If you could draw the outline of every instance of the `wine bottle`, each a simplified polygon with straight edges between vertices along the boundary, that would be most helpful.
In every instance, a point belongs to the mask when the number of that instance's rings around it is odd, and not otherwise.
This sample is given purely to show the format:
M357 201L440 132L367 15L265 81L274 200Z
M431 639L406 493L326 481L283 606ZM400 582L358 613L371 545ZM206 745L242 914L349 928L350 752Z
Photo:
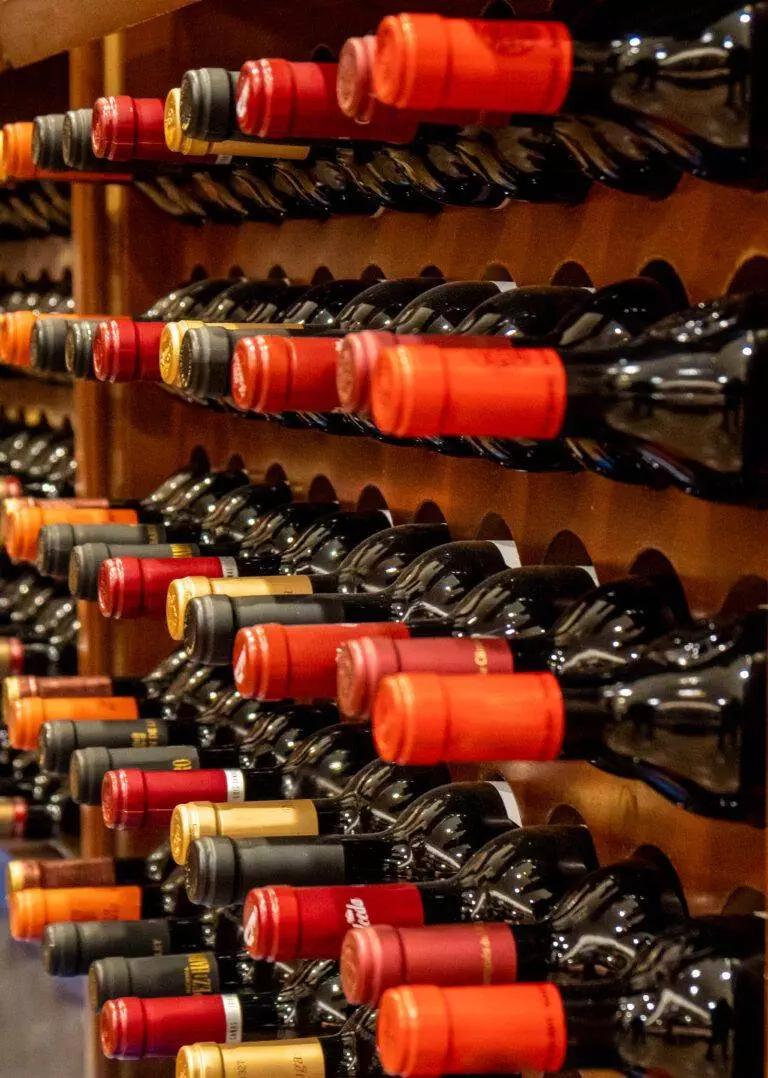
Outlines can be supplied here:
M516 922L420 927L375 926L352 928L343 941L340 962L345 995L351 1002L376 1005L386 989L402 984L462 985L553 980L565 984L623 977L643 948L657 935L675 928L683 931L687 922L686 905L678 878L668 861L646 849L629 859L590 873L564 893L542 920L534 922L517 917Z
M660 1070L674 1078L710 1073L715 1078L762 1074L764 1054L761 1020L764 993L762 971L764 945L761 919L749 916L703 918L681 933L679 928L652 941L625 976L617 981L565 986L549 984L466 987L410 986L390 989L382 999L377 1028L379 1050L384 1068L390 1074L496 1073L535 1070L557 1072L565 1069ZM669 1000L674 998L684 1037L677 1034L678 1024L670 1025Z
M145 858L119 857L70 858L26 860L19 859L9 861L6 867L6 891L11 892L21 891L31 888L46 890L60 888L139 885L160 882L172 867L168 843L164 842Z
M237 631L247 626L298 625L376 621L438 623L465 594L484 579L508 565L518 565L517 547L510 541L467 541L435 547L414 560L390 587L375 595L329 596L260 597L234 600L224 596L207 596L190 601L185 619L184 638L189 656L210 664L225 662L231 654Z
M695 670L645 674L641 665L635 678L631 663L617 680L601 684L559 682L552 674L490 675L483 683L483 714L479 716L463 679L424 674L397 675L382 682L374 706L373 731L381 757L405 764L426 764L437 761L519 759L589 759L640 778L663 796L690 811L714 817L764 823L764 778L760 765L764 744L764 726L759 717L765 681L765 653L730 656Z
M149 882L141 885L89 886L61 887L50 889L29 888L9 894L9 929L13 939L41 939L44 925L64 921L119 920L137 920L175 914L184 915L193 912L180 884L182 873L175 868L162 883Z
M414 109L479 108L490 99L504 112L546 115L561 113L612 118L646 135L672 157L677 167L717 182L762 187L761 162L765 149L751 119L759 104L752 99L754 80L749 78L764 46L762 10L758 4L744 21L738 5L706 27L692 40L640 31L617 38L593 41L575 40L564 24L482 20L444 19L439 16L389 16L378 28L373 77L377 98L387 104ZM705 47L714 71L725 71L722 77L712 74L693 88L680 74L692 49ZM421 77L424 56L441 56L442 73L433 82ZM509 49L511 40L526 52L524 80L518 50Z
M370 883L446 877L455 874L475 849L495 835L517 825L519 818L517 805L506 782L453 783L422 794L392 826L374 835L319 837L310 842L289 838L255 839L203 838L191 842L186 864L186 887L190 900L206 906L228 905L243 901L250 889L271 884L303 885L313 881L328 884Z
M36 803L21 797L0 797L0 837L22 839L33 841L54 839L69 835L77 835L79 830L79 811L65 790L54 793L44 801Z
M507 570L496 575L473 590L456 606L447 628L450 633L463 639L449 642L433 636L427 639L389 638L384 637L369 639L363 633L342 643L336 656L336 696L343 715L358 719L368 717L380 679L388 674L410 670L430 670L448 673L466 673L513 672L516 641L531 638L538 641L545 636L585 597L588 602L594 591L588 569L543 566Z
M348 594L379 592L390 585L412 561L428 550L450 540L449 528L443 523L428 524L414 523L379 530L353 548L335 569L329 563L316 565L317 572L308 574L290 573L285 586L292 588L292 593L315 594L341 593ZM192 599L210 595L226 595L239 598L249 594L278 593L283 585L280 577L243 579L236 589L231 589L228 579L196 576L173 581L168 587L166 615L169 632L173 639L182 639L187 606Z
M526 624L527 609L518 617L516 590L508 590L508 579L501 575L486 588L480 586L456 608L450 629L456 640L395 638L368 640L363 631L341 646L337 659L337 696L342 713L353 718L369 714L381 679L390 674L426 671L448 674L491 673L546 669L569 678L610 679L623 665L645 654L651 643L677 625L685 626L670 643L683 661L687 642L691 645L690 621L684 596L674 580L632 577L587 590L542 631L547 620L546 607ZM712 655L729 635L704 624L695 635L705 640L715 632ZM665 669L673 659L659 655L656 663ZM542 610L534 600L531 610ZM249 684L243 679L242 689L247 690ZM511 610L505 603L511 594ZM522 570L521 579L532 570Z
M274 982L275 974L270 964L254 961L243 954L220 955L205 951L144 957L111 956L94 960L88 972L88 994L93 1011L99 1011L108 1000L128 996L144 998L175 996L215 995L246 989L268 990Z
M295 709L297 717L278 716L265 737L262 730L235 749L210 751L204 760L219 766L182 772L168 770L162 773L130 767L104 773L102 791L102 808L106 826L122 829L144 826L148 822L169 825L175 806L195 800L207 800L217 803L262 799L309 798L319 794L340 793L349 779L375 756L368 729L352 734L350 725L327 726L328 716L318 709Z
M230 521L227 526L214 526L200 534L199 539L211 541L192 546L198 552L187 558L138 557L134 554L115 554L110 546L110 556L98 561L98 594L101 612L112 617L162 616L170 602L170 622L173 626L172 637L181 636L181 628L176 628L184 613L176 610L176 601L186 606L185 589L173 588L173 599L168 598L169 587L193 574L194 581L207 579L230 580L228 593L239 594L305 593L305 580L280 579L262 583L262 574L279 570L282 559L316 522L336 516L335 527L340 530L346 520L350 528L370 526L371 516L340 513L333 503L296 502L263 514L252 521L253 511L241 514L245 519ZM88 562L98 559L99 551L88 552ZM78 564L87 560L81 551Z
M245 946L254 957L294 960L300 957L338 957L344 937L351 926L387 925L413 927L499 920L517 925L545 918L563 893L598 865L590 834L585 827L557 825L510 828L471 854L458 872L441 880L336 886L267 886L253 889L246 898L243 916Z
M449 770L439 765L432 768L398 768L374 759L353 776L340 794L314 799L246 802L236 806L199 801L177 805L173 812L170 831L173 858L180 866L185 863L190 843L202 837L223 836L234 838L371 833L385 829L422 793L450 782Z
M567 567L540 569L512 569L494 574L467 591L452 610L443 597L444 618L437 619L438 603L427 604L431 619L409 615L404 622L354 622L337 626L265 625L243 629L236 638L234 665L236 683L243 695L266 699L294 695L298 698L334 698L341 683L346 715L363 714L379 680L393 663L398 665L400 651L368 644L355 648L351 669L337 651L347 643L367 637L372 628L376 639L398 641L424 636L432 638L407 652L414 664L426 663L428 669L449 669L470 673L485 670L509 670L516 643L529 635L539 641L546 625L564 618L580 595L590 594L591 579L585 570ZM442 643L434 637L454 632L469 639L461 643ZM501 636L500 642L473 636L476 631ZM557 619L558 608L566 612Z
M137 997L125 997L107 1001L102 1010L100 1020L100 1040L107 1058L133 1058L173 1056L189 1041L189 1030L194 1027L196 1036L233 1045L264 1036L305 1035L325 1032L342 1026L352 1009L342 993L336 962L320 961L301 965L276 993L255 993L247 992L191 998L142 999Z
M336 279L315 286L303 292L292 302L270 311L256 310L253 318L243 318L239 325L230 316L225 326L209 325L204 318L199 326L190 326L181 338L177 368L169 352L167 369L163 373L164 380L200 396L228 397L231 390L231 363L237 340L261 333L304 333L308 329L322 331L336 326L340 314L354 297L367 290L367 283L359 279ZM170 343L172 330L166 334Z
M116 956L128 958L187 954L202 951L213 951L218 955L234 955L242 951L242 933L239 925L224 912L192 917L167 917L128 921L62 922L46 925L42 938L42 952L43 966L49 975L59 977L73 977L87 974L92 963L99 959Z

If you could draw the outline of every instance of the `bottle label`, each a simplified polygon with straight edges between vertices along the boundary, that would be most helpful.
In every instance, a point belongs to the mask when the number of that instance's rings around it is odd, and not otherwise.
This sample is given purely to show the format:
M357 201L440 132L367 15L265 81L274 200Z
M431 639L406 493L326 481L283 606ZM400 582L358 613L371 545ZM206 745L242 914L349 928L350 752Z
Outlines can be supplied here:
M237 578L239 575L236 559L232 558L227 557L218 559L221 567L222 574L222 578Z
M213 964L209 955L205 953L195 953L187 956L184 965L184 979L185 991L187 995L210 995L218 990L218 973Z
M131 732L131 748L140 748L153 747L166 744L165 740L161 738L161 732L156 720L150 719L144 722L142 729Z
M224 1013L226 1030L224 1044L240 1044L243 1039L243 1021L242 1010L239 998L235 995L226 994L221 996L221 1000Z
M510 568L521 568L521 562L516 542L513 540L502 540L500 541L493 541L493 545L495 545L500 552L505 564Z
M180 544L171 544L171 552L170 556L173 558L185 558L193 556L195 554L195 550L191 546Z
M513 822L522 826L522 818L519 805L511 788L506 782L500 781L493 781L489 783L497 792L508 818Z
M227 795L226 798L227 802L245 802L245 780L243 772L239 770L235 770L225 769L224 773L225 777Z

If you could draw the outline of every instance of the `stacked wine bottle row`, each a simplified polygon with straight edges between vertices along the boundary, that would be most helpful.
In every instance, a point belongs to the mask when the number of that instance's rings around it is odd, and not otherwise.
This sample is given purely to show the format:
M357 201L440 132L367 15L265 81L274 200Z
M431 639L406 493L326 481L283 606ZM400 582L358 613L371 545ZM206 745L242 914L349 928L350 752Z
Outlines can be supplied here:
M521 566L512 541L455 541L447 524L395 523L383 509L365 513L294 499L288 482L251 483L242 472L213 472L191 462L139 503L84 509L72 502L4 504L4 532L10 556L46 558L59 577L69 558L73 582L101 576L103 603L145 597L179 558L153 559L158 539L187 540L182 558L198 579L172 583L170 613L186 643L144 678L10 677L3 688L10 796L1 806L7 832L50 837L72 826L76 803L99 804L109 828L169 827L169 839L148 858L12 862L8 871L10 932L18 939L41 939L44 965L54 977L86 973L108 1056L178 1056L177 1074L204 1077L308 1066L319 1075L490 1073L573 1068L660 1068L674 1077L762 1075L763 919L748 915L692 916L673 866L655 849L601 867L585 825L526 825L509 784L490 780L452 782L448 765L455 761L581 758L647 784L682 807L714 817L764 824L765 612L695 621L675 580L637 575L600 584L588 566ZM250 587L247 599L216 592L218 584ZM129 532L144 544L114 549Z
M0 322L0 355L10 364L110 381L156 381L196 402L290 426L425 446L444 453L492 460L508 468L538 472L591 470L619 481L659 488L675 487L698 497L765 506L767 450L763 433L763 340L768 324L766 293L732 295L677 312L668 291L651 278L631 278L595 291L563 286L517 288L508 282L478 281L449 282L422 276L377 282L341 279L310 287L283 280L199 280L168 293L136 320L47 316L24 311L6 313Z
M405 13L385 17L374 34L346 40L337 58L297 62L277 57L246 59L239 72L209 67L187 71L165 98L101 97L90 108L37 117L33 124L7 124L3 130L3 168L9 178L134 182L176 217L280 221L286 218L377 213L382 207L411 212L438 212L444 205L498 206L510 199L577 203L585 198L593 182L655 198L670 195L685 172L724 184L764 188L766 147L757 121L762 105L758 74L766 49L762 6L722 2L671 17L646 4L637 6L620 18L600 4L577 4L568 23L507 18L465 19Z

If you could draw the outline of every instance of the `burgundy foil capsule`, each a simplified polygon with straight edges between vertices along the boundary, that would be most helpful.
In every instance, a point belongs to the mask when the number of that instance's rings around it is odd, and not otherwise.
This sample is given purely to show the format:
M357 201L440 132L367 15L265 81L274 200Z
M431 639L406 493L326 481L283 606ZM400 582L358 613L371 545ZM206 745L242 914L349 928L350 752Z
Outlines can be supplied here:
M117 830L126 830L158 825L169 825L176 805L199 800L220 803L230 800L234 776L240 776L240 772L229 772L223 769L201 769L197 770L150 772L132 768L106 772L102 785L102 814L107 827Z
M512 928L502 923L477 924L435 925L412 928L387 924L353 928L346 934L341 948L340 971L345 995L350 1003L376 1005L385 990L400 984L493 984L515 982L517 974L517 952Z
M349 718L362 721L370 716L375 695L382 678L390 674L429 671L444 674L513 673L513 655L505 640L492 638L432 638L402 639L361 637L341 644L337 656L337 699L340 710Z
M336 88L338 65L333 63L295 62L273 57L249 61L242 66L238 80L236 113L240 129L246 134L272 138L350 139L409 143L416 134L416 125L411 117L391 108L381 108L372 122L362 125L344 115L337 101Z
M351 926L381 922L420 927L424 922L424 913L418 887L412 884L305 887L278 886L255 888L247 894L243 912L244 942L251 957L275 960L293 960L301 958L338 958L345 934Z
M161 381L159 358L160 338L165 325L161 322L139 322L121 318L102 321L97 329L93 343L93 364L97 379L104 382L118 382L135 380L150 381Z
M216 558L148 558L124 557L107 559L100 564L98 586L98 599L100 611L105 617L120 618L134 618L144 616L161 619L165 619L168 588L174 580L191 575L218 578L223 575L222 559Z
M102 1009L100 1017L100 1038L103 1051L107 1058L126 1059L138 1059L144 1057L174 1056L179 1049L190 1040L223 1043L228 1041L228 1014L232 1007L230 1001L234 999L234 1011L239 1013L235 998L218 995L151 998L123 997L108 1000Z

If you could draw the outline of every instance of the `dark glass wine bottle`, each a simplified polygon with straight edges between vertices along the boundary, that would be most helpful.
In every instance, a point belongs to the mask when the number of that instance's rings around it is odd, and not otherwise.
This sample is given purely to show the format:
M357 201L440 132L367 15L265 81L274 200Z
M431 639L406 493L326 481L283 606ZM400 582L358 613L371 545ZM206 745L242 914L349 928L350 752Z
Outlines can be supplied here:
M93 962L99 959L116 956L128 958L186 954L209 950L218 955L236 955L243 950L241 926L224 911L191 917L166 916L153 919L79 922L62 922L45 926L42 938L42 959L45 970L50 976L67 977L86 975Z
M119 829L142 826L148 822L169 824L174 806L191 801L238 802L246 800L309 797L328 792L340 792L347 780L374 757L374 751L367 728L354 735L349 725L328 726L329 709L287 706L274 713L239 744L206 748L178 747L173 751L191 763L192 767L174 770L170 751L163 756L142 750L84 750L73 755L71 773L76 769L77 797L98 804L101 799L106 824Z
M520 564L513 540L500 541L466 541L435 547L415 559L391 586L376 594L273 597L256 597L233 600L226 596L207 596L191 600L187 609L184 631L185 644L189 655L200 661L211 663L226 661L231 655L238 630L255 625L317 625L325 623L399 622L437 624L447 617L452 607L480 582L507 566ZM281 691L281 698L293 694Z
M628 665L617 680L601 683L559 681L551 674L490 675L484 683L482 716L459 678L447 678L437 684L429 674L399 675L381 684L374 709L374 733L381 756L405 764L429 764L435 754L426 746L440 744L440 760L558 759L586 759L640 779L668 799L693 812L713 817L765 824L765 783L762 765L765 748L765 731L762 716L765 688L765 651L749 655L729 655L697 669L652 673Z
M269 884L287 884L295 886L309 883L346 884L441 878L453 876L476 849L495 835L516 826L519 819L517 804L506 783L468 782L447 785L420 795L393 825L375 835L319 837L310 842L290 838L256 839L201 838L190 844L186 869L186 887L191 900L207 906L229 905L244 900L249 890Z
M687 911L679 880L666 859L647 848L628 860L599 869L573 884L542 919L534 922L517 915L513 922L495 923L489 915L484 924L419 927L374 926L357 928L348 933L342 946L341 969L345 993L352 1002L376 1005L386 989L401 984L463 985L554 980L558 983L575 983L623 977L645 945L656 935L687 924Z
M216 1042L235 1044L272 1036L306 1036L340 1028L353 1009L342 993L337 963L326 960L302 964L277 992L239 992L235 994L157 999L120 998L106 1003L101 1013L100 1032L102 1045L108 1058L132 1058L173 1056L189 1041L190 1029L194 1028L196 1037Z
M344 937L349 928L377 925L417 927L503 920L515 925L534 922L547 915L563 894L597 866L597 857L587 828L577 826L544 825L508 829L471 854L457 873L437 880L339 886L269 887L252 889L246 899L243 917L245 944L253 956L290 960L307 957L334 957L340 954ZM394 956L382 953L382 962L391 962ZM507 971L508 948L502 961ZM491 957L500 955L497 942Z
M650 139L680 168L718 182L763 187L765 143L754 117L760 113L759 84L754 73L764 50L765 13L761 5L730 5L730 12L701 27L693 39L673 37L674 16L668 33L638 30L603 40L575 40L564 24L450 19L421 15L402 30L398 16L387 17L379 26L374 75L378 98L387 104L416 109L479 108L491 99L495 108L507 113L581 115L619 121ZM444 78L422 79L418 58L438 54L443 58ZM696 50L703 68L696 78L691 78L689 67L692 50Z
M182 866L186 861L190 843L203 837L223 836L235 839L286 836L310 836L369 833L385 829L422 793L449 782L451 778L448 769L439 765L432 768L397 768L374 759L352 777L340 794L312 799L287 799L279 802L258 800L233 805L200 801L177 805L171 820L171 847L175 862Z
M506 1073L531 1070L608 1069L630 1073L659 1071L673 1078L691 1078L706 1074L713 1078L760 1077L764 1067L762 1017L764 1000L762 919L751 916L702 918L683 932L678 928L650 942L624 977L618 980L567 986L548 984L455 988L413 986L391 989L384 995L378 1017L378 1044L385 1071L406 1076L454 1073Z
M405 524L377 531L354 547L336 568L329 561L316 563L314 572L303 574L295 572L284 574L286 580L242 578L233 587L228 578L189 577L173 581L167 588L167 617L169 632L174 639L182 639L187 606L192 599L208 595L227 595L231 597L244 597L250 594L279 593L285 587L295 594L321 594L336 593L349 594L378 592L391 585L411 562L428 550L451 540L447 524Z

